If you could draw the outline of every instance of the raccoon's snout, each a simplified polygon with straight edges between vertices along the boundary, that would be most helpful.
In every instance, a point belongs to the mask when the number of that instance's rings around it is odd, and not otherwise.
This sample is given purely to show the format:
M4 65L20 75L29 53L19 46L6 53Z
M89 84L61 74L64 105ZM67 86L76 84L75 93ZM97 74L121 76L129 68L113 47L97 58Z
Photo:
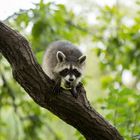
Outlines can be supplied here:
M70 83L70 84L74 82L75 78L75 76L73 75L68 75L64 78L66 82Z
M74 80L75 79L71 77L67 80L69 80L69 82L73 82Z
M71 87L73 85L74 79L75 78L69 78L69 79L65 81L66 88L67 87Z

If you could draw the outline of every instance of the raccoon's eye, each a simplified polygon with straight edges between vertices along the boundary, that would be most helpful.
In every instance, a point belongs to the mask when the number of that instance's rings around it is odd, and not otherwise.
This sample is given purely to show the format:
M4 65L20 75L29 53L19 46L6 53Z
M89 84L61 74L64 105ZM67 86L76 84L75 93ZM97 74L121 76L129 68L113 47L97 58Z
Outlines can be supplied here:
M68 74L69 70L67 69L65 69L61 71L58 73L62 76L66 76Z
M73 73L76 77L80 77L81 75L81 74L77 69L73 69Z

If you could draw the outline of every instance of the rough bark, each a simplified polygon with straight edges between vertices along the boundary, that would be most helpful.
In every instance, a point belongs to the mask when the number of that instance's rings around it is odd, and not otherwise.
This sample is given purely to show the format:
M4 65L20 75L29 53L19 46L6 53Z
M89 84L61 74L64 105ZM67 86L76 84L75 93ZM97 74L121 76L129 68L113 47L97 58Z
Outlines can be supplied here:
M11 65L13 73L13 76L19 84L20 84L36 103L42 107L47 109L56 115L64 121L77 129L80 133L84 135L87 140L123 140L123 138L119 133L115 127L114 127L108 122L98 113L91 107L86 97L85 91L83 87L80 89L80 93L77 99L74 98L69 92L64 90L58 95L56 95L52 94L52 90L54 83L54 82L50 80L48 76L45 74L35 58L28 42L24 37L1 22L0 23L0 51L4 57L8 60Z

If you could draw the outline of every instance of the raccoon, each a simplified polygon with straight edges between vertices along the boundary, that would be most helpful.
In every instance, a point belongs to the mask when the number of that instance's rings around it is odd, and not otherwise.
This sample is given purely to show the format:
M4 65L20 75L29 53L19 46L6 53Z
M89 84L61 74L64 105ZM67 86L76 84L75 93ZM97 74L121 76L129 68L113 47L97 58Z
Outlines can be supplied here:
M47 49L44 56L43 60L42 67L44 71L50 78L50 79L54 80L56 84L54 88L55 93L56 92L60 92L59 91L62 86L63 89L70 90L73 96L77 97L78 96L77 93L76 88L80 82L82 77L84 68L85 68L85 64L86 56L82 54L82 53L76 46L71 43L67 41L56 41L52 43L51 43Z

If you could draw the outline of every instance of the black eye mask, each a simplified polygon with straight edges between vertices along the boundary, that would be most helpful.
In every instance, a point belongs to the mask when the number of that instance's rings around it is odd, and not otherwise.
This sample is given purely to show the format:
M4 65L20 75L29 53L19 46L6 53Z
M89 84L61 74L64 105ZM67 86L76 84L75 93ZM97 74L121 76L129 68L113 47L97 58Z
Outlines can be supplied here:
M76 69L67 69L67 68L59 72L60 75L64 77L69 74L70 75L75 75L76 78L77 76L77 78L81 76L81 73Z
M73 69L72 72L75 76L76 78L77 76L77 78L81 76L81 74L77 69Z
M69 74L69 69L65 69L61 71L60 70L59 74L64 77Z

